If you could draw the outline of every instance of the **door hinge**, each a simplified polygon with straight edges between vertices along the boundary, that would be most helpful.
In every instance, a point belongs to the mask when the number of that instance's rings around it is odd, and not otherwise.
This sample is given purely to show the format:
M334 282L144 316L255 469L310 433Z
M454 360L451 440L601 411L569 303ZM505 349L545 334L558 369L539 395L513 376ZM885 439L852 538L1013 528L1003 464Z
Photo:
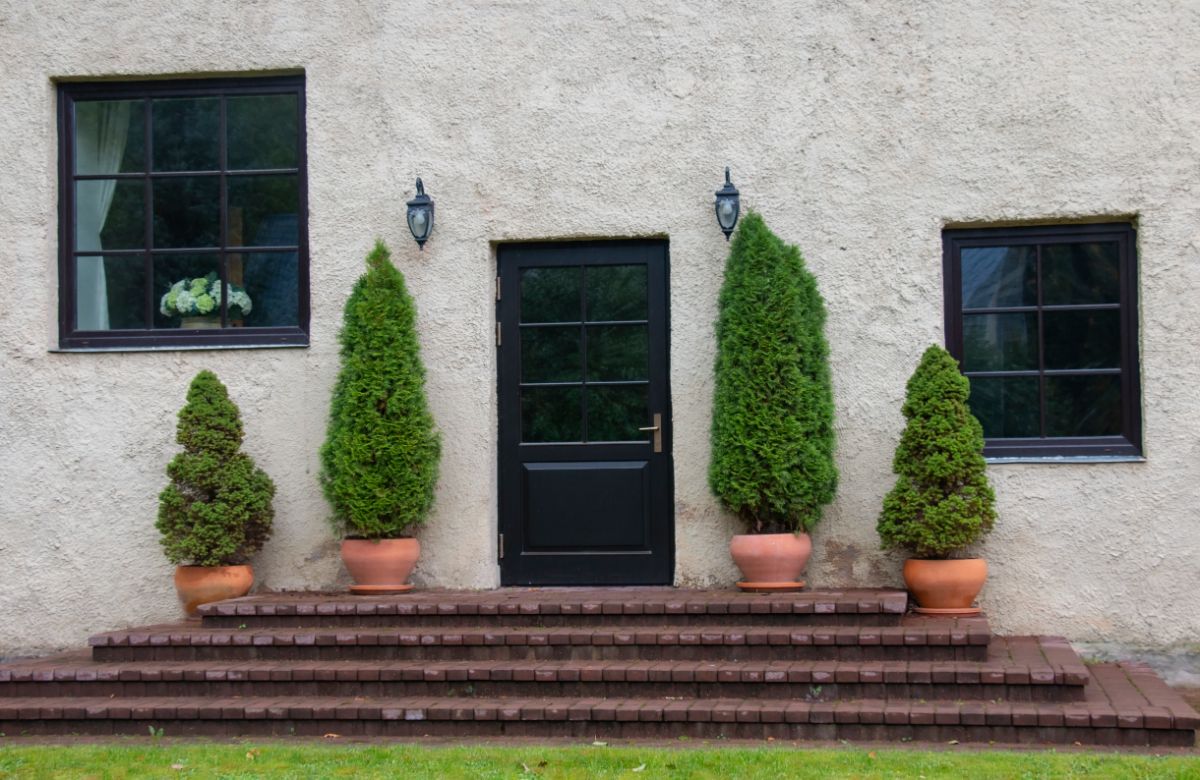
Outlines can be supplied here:
M501 331L501 323L497 321L496 325L495 334L496 345L500 346L502 342Z
M502 532L499 536L498 548L499 554L499 559L504 559L504 535Z
M501 277L497 276L495 280L495 296L497 301L501 300Z

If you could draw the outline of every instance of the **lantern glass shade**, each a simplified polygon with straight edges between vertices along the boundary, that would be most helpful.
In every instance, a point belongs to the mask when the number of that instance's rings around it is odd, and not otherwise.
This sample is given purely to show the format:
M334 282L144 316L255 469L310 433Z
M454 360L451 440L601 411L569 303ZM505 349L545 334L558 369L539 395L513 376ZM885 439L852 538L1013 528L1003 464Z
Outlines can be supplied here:
M407 216L408 225L412 234L417 241L423 241L427 239L430 231L431 216L427 207L419 206L408 209Z
M727 231L732 230L737 221L738 213L738 203L736 198L728 197L723 197L718 199L716 209L718 221L722 229Z

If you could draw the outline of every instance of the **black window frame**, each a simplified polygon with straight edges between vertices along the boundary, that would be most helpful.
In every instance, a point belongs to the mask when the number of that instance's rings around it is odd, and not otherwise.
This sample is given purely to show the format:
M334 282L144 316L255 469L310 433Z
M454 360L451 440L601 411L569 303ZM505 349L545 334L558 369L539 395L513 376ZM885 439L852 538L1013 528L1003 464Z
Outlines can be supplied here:
M964 248L1004 246L1037 246L1037 299L1035 305L965 310L969 313L1037 312L1039 318L1038 341L1038 367L1036 371L965 371L965 376L1038 376L1041 431L1045 434L1046 376L1113 374L1113 369L1046 370L1044 361L1045 339L1041 315L1046 310L1095 309L1096 305L1088 304L1045 306L1042 302L1041 246L1049 244L1111 242L1118 243L1119 285L1120 378L1122 430L1119 435L1087 437L1055 437L987 438L984 450L984 456L993 459L1015 458L1020 459L1130 459L1142 457L1142 433L1138 338L1136 227L1126 222L954 229L943 230L943 264L946 347L963 368L964 348L961 253Z
M304 347L309 345L310 301L309 278L308 199L305 75L271 76L58 83L59 271L59 349L66 351L211 348L230 347ZM295 173L298 178L298 244L284 249L297 252L298 295L297 326L225 327L218 330L144 329L83 331L75 328L76 304L75 255L134 256L141 254L150 259L154 250L147 218L147 242L141 249L75 252L75 103L79 100L128 100L182 97L220 97L295 93L297 97L297 160L295 169L269 169L270 173ZM274 251L279 247L227 246L228 169L224 99L219 124L219 171L203 173L219 177L220 221L217 253L222 284L227 281L227 255ZM154 172L148 164L143 172L113 175L117 179L150 180L183 175L191 172ZM153 155L153 140L149 132L145 139L147 160ZM237 170L234 175L253 175L265 172ZM149 216L152 200L145 205Z

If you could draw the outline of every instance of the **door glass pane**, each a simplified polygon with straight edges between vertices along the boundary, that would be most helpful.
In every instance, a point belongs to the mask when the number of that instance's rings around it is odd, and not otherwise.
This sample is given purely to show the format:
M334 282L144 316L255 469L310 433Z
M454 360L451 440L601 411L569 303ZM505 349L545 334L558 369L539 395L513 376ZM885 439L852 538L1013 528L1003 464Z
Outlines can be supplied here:
M579 326L521 327L521 382L546 382L581 381L582 374L580 341L581 335Z
M1086 436L1119 435L1121 431L1121 392L1119 375L1094 376L1046 377L1047 436Z
M242 323L247 327L264 327L295 326L299 324L298 256L296 252L257 252L242 254L230 254L228 258L230 283L243 288L250 308L242 313Z
M299 200L298 178L295 174L274 176L232 176L228 178L228 224L227 228L228 246L290 246L298 244L298 222Z
M521 388L522 442L581 442L583 438L581 400L583 391L578 387L559 388Z
M1120 368L1120 310L1043 311L1043 321L1045 329L1045 363L1047 369L1098 368Z
M987 247L965 248L961 249L962 304L964 309L1032 305L1037 303L1036 278L1036 248L1019 246L1015 247Z
M1038 377L986 378L970 377L971 388L969 406L982 425L985 437L1035 437L1039 435Z
M155 305L154 328L184 328L183 318L188 318L187 327L220 327L220 312L219 255L215 253L155 255L153 259Z
M144 182L140 180L97 179L76 182L76 221L75 228L76 250L89 251L143 248L145 243L144 228Z
M581 320L580 291L582 269L577 267L528 268L521 271L520 283L521 323L549 322L577 322Z
M144 100L119 100L115 101L79 101L75 103L75 168L78 175L102 175L143 171L145 164L145 145Z
M1093 242L1057 245L1047 245L1042 248L1043 280L1043 304L1048 305L1098 303L1118 303L1120 293L1119 264L1119 248L1117 242Z
M648 325L601 325L587 327L587 381L644 380L648 378Z
M219 181L217 176L165 178L153 180L154 218L154 248L185 248L216 247L219 237Z
M629 265L625 266L594 266L586 268L587 304L587 317L588 321L641 320L647 319L647 269L645 265Z
M105 330L140 329L145 327L145 266L143 257L113 257L81 256L76 258L76 325L81 330Z
M298 103L296 94L229 97L227 102L228 167L233 170L283 168L297 167L298 162Z
M213 171L219 169L218 153L219 147L219 98L174 98L152 100L153 152L153 171Z
M963 316L964 371L1016 370L1034 370L1038 369L1037 313L1013 313L1009 314L968 314Z
M588 442L615 441L647 441L650 432L642 432L637 428L650 425L647 399L648 385L605 387L588 386Z

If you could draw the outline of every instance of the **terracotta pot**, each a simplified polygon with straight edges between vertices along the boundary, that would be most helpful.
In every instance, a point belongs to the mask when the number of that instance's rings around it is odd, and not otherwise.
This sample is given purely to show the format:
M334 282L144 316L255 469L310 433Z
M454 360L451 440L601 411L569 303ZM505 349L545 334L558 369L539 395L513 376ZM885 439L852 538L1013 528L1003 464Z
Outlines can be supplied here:
M804 587L805 582L797 580L808 562L812 547L810 537L806 534L781 533L777 534L748 534L736 535L731 539L730 552L744 579L737 584L744 590L798 590Z
M987 562L982 558L938 560L920 559L907 559L903 569L903 574L906 585L918 604L916 611L925 613L969 615L978 613L982 610L972 605L987 577Z
M221 325L220 317L204 316L186 316L181 318L181 323L180 327L184 329L219 329Z
M410 590L413 586L406 582L420 554L420 543L412 538L378 540L356 539L345 539L342 543L341 550L344 563L356 584L349 589L355 594L394 593Z
M253 571L250 565L212 566L177 566L174 581L179 598L188 616L196 618L198 607L203 604L246 596L253 584Z

